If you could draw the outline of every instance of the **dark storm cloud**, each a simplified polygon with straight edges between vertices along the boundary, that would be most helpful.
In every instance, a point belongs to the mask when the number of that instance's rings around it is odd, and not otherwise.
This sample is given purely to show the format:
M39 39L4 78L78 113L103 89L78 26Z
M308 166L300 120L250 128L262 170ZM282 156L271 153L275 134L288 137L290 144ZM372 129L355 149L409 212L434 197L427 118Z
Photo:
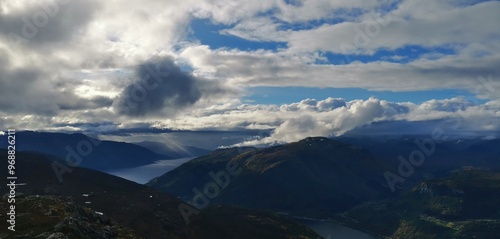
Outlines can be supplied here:
M185 108L194 104L201 99L202 96L210 96L222 94L227 91L216 83L201 79L195 77L189 73L184 72L169 58L163 59L158 59L139 65L136 70L135 79L133 83L125 87L121 94L117 99L115 104L120 114L131 116L161 115L166 113L169 116Z

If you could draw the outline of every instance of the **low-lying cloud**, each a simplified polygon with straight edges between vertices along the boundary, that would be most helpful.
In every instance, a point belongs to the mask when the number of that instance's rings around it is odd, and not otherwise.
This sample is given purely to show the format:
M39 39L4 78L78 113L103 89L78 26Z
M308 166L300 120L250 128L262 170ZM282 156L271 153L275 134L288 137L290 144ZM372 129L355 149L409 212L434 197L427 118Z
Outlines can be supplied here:
M373 98L365 100L358 100L346 101L342 99L329 98L321 101L307 99L297 103L283 105L277 110L270 108L265 112L260 112L261 117L260 124L265 124L277 119L282 122L274 128L270 136L243 142L235 146L269 144L296 141L311 136L338 136L354 130L356 135L363 135L362 128L374 124L383 123L383 134L425 133L430 128L436 127L444 121L452 122L454 126L448 129L454 134L459 135L471 134L471 132L482 134L496 134L500 129L496 122L500 119L499 109L494 107L487 107L494 102L484 105L476 105L462 97L443 100L431 100L418 105L413 103L404 103L390 102ZM333 107L326 110L321 106L328 105L328 102L337 102L338 107ZM377 131L378 126L370 130ZM399 127L404 123L406 128ZM391 125L398 126L391 129ZM371 132L365 132L368 136Z

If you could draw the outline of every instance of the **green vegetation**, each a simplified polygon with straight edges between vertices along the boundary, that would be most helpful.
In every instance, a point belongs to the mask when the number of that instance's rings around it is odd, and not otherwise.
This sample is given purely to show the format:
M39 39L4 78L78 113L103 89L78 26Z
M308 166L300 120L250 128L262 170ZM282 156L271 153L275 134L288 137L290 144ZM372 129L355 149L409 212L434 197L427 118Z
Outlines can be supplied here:
M497 238L500 233L500 207L498 203L500 199L500 173L491 171L479 170L457 171L446 179L437 179L425 181L410 191L399 196L392 200L387 200L375 203L368 203L354 208L343 214L336 216L338 220L350 226L383 235L392 238L400 238L404 239L415 238Z

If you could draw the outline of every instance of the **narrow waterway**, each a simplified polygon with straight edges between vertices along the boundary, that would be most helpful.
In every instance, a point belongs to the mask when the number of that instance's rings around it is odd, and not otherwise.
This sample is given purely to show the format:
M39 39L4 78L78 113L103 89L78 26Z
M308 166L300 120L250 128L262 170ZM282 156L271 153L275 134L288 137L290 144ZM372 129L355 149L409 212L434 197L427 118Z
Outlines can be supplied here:
M132 168L123 169L108 171L106 173L126 179L140 184L144 184L148 182L152 179L162 175L191 160L194 157L190 157L186 158L183 158L167 160L162 160L158 161L153 164Z

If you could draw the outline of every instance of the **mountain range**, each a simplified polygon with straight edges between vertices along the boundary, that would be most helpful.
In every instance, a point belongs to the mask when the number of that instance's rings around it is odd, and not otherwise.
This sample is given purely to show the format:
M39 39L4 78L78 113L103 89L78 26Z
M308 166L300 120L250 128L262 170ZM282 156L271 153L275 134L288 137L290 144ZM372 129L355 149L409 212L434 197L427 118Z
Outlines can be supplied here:
M500 207L496 204L500 199L500 140L466 139L462 140L434 141L420 136L392 138L309 137L297 142L263 148L245 147L223 148L210 152L200 148L147 141L131 143L100 140L81 134L18 132L16 136L16 170L19 184L16 195L19 208L16 238L305 238L317 239L321 237L294 219L324 219L382 238L494 238L500 234ZM201 155L142 185L95 170L102 170L146 165L161 159ZM403 179L393 191L386 176L388 171ZM0 210L7 211L7 187L0 185L0 193L4 196L0 203ZM82 157L80 165L68 165L66 158L71 149L78 155L70 154L70 161ZM0 228L0 238L15 238L6 228ZM0 149L0 158L7 158L7 150ZM7 168L7 160L0 160L0 167ZM0 142L0 148L6 147L6 142ZM410 160L412 165L401 163Z
M136 144L131 143L102 140L79 133L66 134L62 133L35 132L29 131L16 132L17 143L16 146L16 151L22 151L35 152L54 156L61 162L70 166L78 166L103 171L107 171L119 169L130 168L151 164L158 160L163 160L197 156L209 152L200 148L185 146L181 146L176 148L168 146L159 142L141 142ZM0 148L7 148L7 140L0 140Z

